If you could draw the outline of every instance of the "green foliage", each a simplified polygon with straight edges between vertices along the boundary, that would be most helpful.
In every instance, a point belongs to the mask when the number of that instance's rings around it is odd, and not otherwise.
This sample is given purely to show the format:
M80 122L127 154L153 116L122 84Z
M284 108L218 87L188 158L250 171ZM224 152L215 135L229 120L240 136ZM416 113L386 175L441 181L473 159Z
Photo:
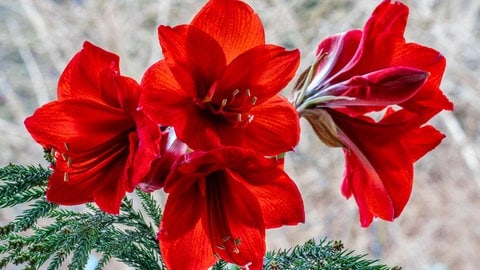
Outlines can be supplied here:
M291 269L326 270L341 270L345 269L352 270L399 270L399 267L390 268L384 265L377 265L375 260L364 259L365 255L354 255L352 251L348 251L344 249L343 244L339 241L328 241L324 239L317 243L313 240L309 240L303 246L297 246L290 250L286 251L267 252L264 262L264 269L270 270Z
M116 216L105 213L91 204L81 211L75 211L68 208L62 208L45 200L46 184L51 171L41 167L10 165L0 169L0 208L6 208L28 203L24 211L13 220L0 228L0 269L10 264L25 269L36 269L43 267L50 269L57 269L67 263L69 269L82 269L86 264L91 253L96 252L102 255L96 269L102 269L112 258L138 269L164 269L156 239L157 223L161 216L160 208L149 194L137 191L140 203L144 208L136 208L131 198L126 198L122 203L120 215ZM143 211L153 219L155 223L148 222L143 217Z
M42 167L10 165L0 169L0 209L22 205L23 212L12 221L0 227L0 269L15 264L16 268L31 269L41 268L56 269L66 266L70 269L83 269L87 263L90 254L94 252L100 256L96 269L103 269L109 261L116 260L136 269L165 269L159 250L156 234L161 217L161 209L157 202L151 195L138 190L136 192L138 199L126 198L122 202L120 214L115 216L105 213L92 204L88 204L79 209L60 207L45 200L46 184L51 171ZM342 243L323 240L318 243L312 240L288 251L267 252L263 268L272 270L285 269L347 269L386 270L391 268L381 265L375 265L375 261L367 260L343 249ZM220 261L213 266L212 270L232 269L241 269L236 266Z

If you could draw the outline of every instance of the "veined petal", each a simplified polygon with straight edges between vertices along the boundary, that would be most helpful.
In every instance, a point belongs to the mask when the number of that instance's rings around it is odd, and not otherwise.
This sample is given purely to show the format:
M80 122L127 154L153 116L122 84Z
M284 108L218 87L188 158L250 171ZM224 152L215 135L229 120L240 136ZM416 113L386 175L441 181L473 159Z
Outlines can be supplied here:
M104 83L109 80L115 75L119 75L119 58L118 56L92 44L86 40L83 45L83 49L74 56L60 76L57 90L58 100L73 98L81 98L92 99L100 103L104 103L114 107L119 107L117 94L114 87L103 87Z
M441 142L445 137L445 135L441 133L432 126L427 125L406 134L402 139L402 143L407 146L409 154L412 160L417 161L427 153L432 150L441 143Z
M82 169L82 164L76 164L75 162L71 168L58 169L56 168L49 179L46 195L47 199L52 202L64 205L75 205L94 201L104 211L113 214L118 214L121 201L125 195L126 191L124 184L127 180L123 177L125 164L129 152L121 150L125 148L120 148L109 155L97 157L99 158L92 157L93 163L79 172L76 168ZM108 166L109 170L104 169Z
M206 269L212 265L216 261L210 244L210 239L207 235L201 219L202 212L206 209L205 202L200 191L197 183L194 185L189 185L189 188L184 192L173 193L169 195L165 206L158 236L162 256L168 269Z
M263 257L266 251L265 238L265 228L261 209L256 197L252 194L250 190L237 180L233 174L228 170L214 172L208 175L205 180L206 189L207 209L203 217L204 225L208 230L214 252L226 261L234 263L240 266L248 265L250 269L261 269L263 264Z
M254 118L245 128L246 143L249 147L267 155L276 155L280 153L291 151L297 145L300 138L300 130L298 116L297 112L285 98L280 96L275 96L263 103L262 106L254 107L251 112Z
M397 44L401 44L405 41L403 36L408 18L408 7L398 1L384 0L374 11L365 25L363 29L363 33L361 42L356 53L353 57L349 65L349 69L343 71L343 78L347 78L349 74L361 74L386 67L390 61L395 50Z
M363 212L370 212L379 217L385 220L392 221L395 215L395 211L391 196L386 189L384 182L390 179L383 179L389 171L383 171L382 165L389 165L388 162L379 163L375 163L376 160L371 160L372 157L362 149L359 149L355 142L354 142L342 132L338 132L342 141L349 149L345 151L346 167L347 167L346 171L349 171L348 178L344 178L344 181L348 181L352 192L355 197L360 196L365 198L365 202L367 209L359 209L361 216ZM370 225L366 221L366 217L360 216L361 223L364 227ZM364 148L368 146L362 145ZM396 174L394 177L398 177ZM361 193L363 195L357 195Z
M224 50L227 63L229 63L240 54L254 47L265 43L264 29L260 19L253 9L244 2L236 0L210 0L198 13L190 24L200 29L212 36L220 45Z
M402 137L417 128L413 127L401 133L394 129L390 129L376 123L358 119L340 118L335 112L330 112L335 121L339 127L339 135L342 141L349 148L345 151L346 165L345 182L341 190L348 197L352 192L360 206L365 208L360 210L362 226L368 226L373 215L386 220L392 220L400 214L409 198L413 180L413 164L415 160L409 156L408 146L402 142Z
M56 101L47 104L36 110L32 116L28 117L25 121L25 125L32 136L38 143L46 147L53 147L57 149L63 149L68 148L73 151L78 152L90 151L98 145L115 137L120 134L124 134L134 129L135 125L132 119L121 110L103 105L87 99L68 99L60 102Z
M262 210L265 226L267 228L274 228L286 225L294 225L305 222L305 213L302 199L298 188L290 177L280 168L272 168L268 169L263 169L263 172L255 171L238 172L241 177L243 184L248 186L248 189L258 201ZM272 181L268 180L275 179Z
M262 45L254 48L237 57L233 62L229 64L217 82L214 92L214 101L220 104L223 99L230 99L235 89L244 90L248 89L251 97L256 97L256 104L260 104L281 91L289 82L294 76L299 64L299 50L287 51L282 47L271 45ZM232 105L227 105L229 110L240 111L245 111L243 107L250 108L251 106L250 102L244 102L236 104L234 100Z
M140 100L140 108L152 119L159 124L166 126L172 126L176 123L179 123L176 116L178 116L177 111L181 111L184 106L193 106L193 99L195 91L195 87L186 88L177 81L164 60L161 60L148 68L143 77L141 82L142 94ZM182 118L180 121L184 121Z
M392 60L392 65L403 65L424 70L430 73L429 77L422 89L411 99L406 102L400 105L412 111L422 110L425 106L437 111L446 110L453 110L453 104L442 92L439 88L446 64L446 58L436 50L414 43L408 43L397 48Z
M168 65L172 70L175 77L183 86L187 86L187 91L193 86L195 89L191 96L196 98L203 99L207 94L211 86L226 66L226 62L222 47L207 33L192 26L186 25L182 25L172 28L165 26L160 26L158 30L160 41L165 59ZM180 72L187 69L189 73Z

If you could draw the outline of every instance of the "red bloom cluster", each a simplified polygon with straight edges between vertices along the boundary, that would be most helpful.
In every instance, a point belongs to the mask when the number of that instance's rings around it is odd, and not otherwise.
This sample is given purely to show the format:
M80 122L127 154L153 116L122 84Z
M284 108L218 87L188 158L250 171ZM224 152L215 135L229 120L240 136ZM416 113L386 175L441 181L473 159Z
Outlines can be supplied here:
M70 62L61 76L58 87L58 100L43 106L24 122L31 135L53 156L53 173L48 183L47 200L64 205L71 205L94 201L103 211L118 214L122 197L136 187L148 192L162 188L169 194L158 236L163 258L169 269L207 269L219 258L252 269L261 269L265 252L265 229L304 222L304 210L299 190L283 169L282 153L293 149L299 140L299 124L297 112L290 102L278 94L294 76L299 64L299 50L288 51L281 47L265 43L264 32L260 19L247 4L235 0L211 0L197 15L190 24L173 27L160 26L158 30L164 58L147 69L140 85L132 79L120 75L117 56L86 42L83 48Z
M265 43L264 30L260 19L250 6L238 0L210 0L188 24L173 27L159 26L158 33L164 58L148 68L140 84L119 73L119 57L87 42L66 67L59 80L58 99L39 108L24 122L35 141L42 145L52 158L52 174L48 184L47 200L64 205L94 202L107 213L118 214L122 198L136 187L148 192L163 189L168 195L158 237L164 261L169 269L207 269L220 258L248 269L261 269L265 252L265 229L304 222L304 210L299 190L283 169L283 154L296 146L299 140L299 115L310 121L318 135L327 145L344 147L347 164L342 192L347 196L354 195L359 206L362 225L367 226L375 215L388 221L398 216L407 202L411 189L414 162L437 145L444 136L424 123L437 113L453 106L438 89L446 60L435 50L403 41L403 34L408 10L403 4L385 1L377 8L363 30L354 30L328 38L319 44L316 64L301 78L294 106L279 93L293 77L299 65L299 51ZM384 110L378 121L370 114Z
M413 179L413 163L438 145L444 136L431 126L424 124L432 117L444 109L451 110L454 106L442 93L439 87L445 66L445 58L436 50L413 43L407 43L403 37L408 15L408 7L399 2L386 0L377 7L362 30L353 30L326 38L318 45L316 62L301 78L297 86L302 89L296 93L296 103L299 113L311 123L319 138L330 146L344 147L346 166L342 189L342 193L347 197L354 196L359 208L361 225L368 226L376 216L390 221L399 216L408 201L411 191Z

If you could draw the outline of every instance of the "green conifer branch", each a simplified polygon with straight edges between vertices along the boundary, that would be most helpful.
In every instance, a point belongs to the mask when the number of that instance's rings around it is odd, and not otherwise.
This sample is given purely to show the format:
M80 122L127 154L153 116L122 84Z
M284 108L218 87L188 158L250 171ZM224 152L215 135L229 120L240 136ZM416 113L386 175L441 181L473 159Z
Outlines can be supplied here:
M294 247L293 249L287 250L281 250L273 252L267 252L264 262L264 269L274 270L285 269L326 269L373 270L399 270L400 268L396 267L390 268L384 265L379 265L375 263L378 261L365 259L365 255L354 255L352 251L345 250L342 243L339 241L328 241L324 239L317 242L310 240L303 245Z
M154 224L159 224L161 219L162 213L161 207L153 197L151 194L142 191L138 189L137 188L136 193L141 199L141 203L146 212L149 217L153 220Z
M51 171L41 167L9 165L0 169L0 208L13 207L30 202L14 220L0 227L0 268L15 265L24 269L37 269L41 268L56 269L67 265L69 269L81 269L86 265L91 252L97 252L101 256L95 269L103 269L110 260L116 260L136 269L165 269L160 253L156 236L161 216L161 208L152 195L139 190L135 191L139 199L139 205L127 196L122 202L120 215L112 215L105 213L92 204L87 204L85 210L78 211L56 205L47 201L44 196L47 182ZM318 242L311 240L290 250L267 252L264 261L264 268L273 270L282 269L358 269L375 270L400 269L387 267L343 249L343 245L339 242L328 241L324 239ZM216 270L227 269L240 269L236 266L220 261L212 268Z
M18 165L11 164L3 168L0 168L0 208L10 207L15 205L33 200L41 197L45 195L45 190L48 178L51 172L41 166L36 167L31 165L27 167Z

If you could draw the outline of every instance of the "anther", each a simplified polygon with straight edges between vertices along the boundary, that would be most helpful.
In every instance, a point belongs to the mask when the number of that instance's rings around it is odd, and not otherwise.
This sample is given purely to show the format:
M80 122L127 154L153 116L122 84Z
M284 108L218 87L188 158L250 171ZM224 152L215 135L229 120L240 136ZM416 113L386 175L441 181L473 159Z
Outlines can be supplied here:
M242 115L241 114L237 114L237 121L240 122L242 121Z
M67 157L66 153L63 153L61 154L63 161L67 161Z
M66 183L69 179L69 176L67 172L65 172L64 175L63 179Z
M253 121L254 117L254 115L248 115L247 119L248 123L251 123Z
M226 105L228 101L227 99L223 99L221 105L222 107L226 106Z
M215 253L213 254L216 259L219 260L222 258L216 253Z
M241 241L241 239L240 238L236 238L234 241L234 245L236 246L240 245Z
M235 89L232 93L232 96L237 96L235 95L239 94L240 90L239 89Z
M251 105L254 106L255 105L257 101L257 97L255 96L254 96L251 101Z
M225 250L225 246L221 245L217 245L216 247L221 250Z
M231 237L232 236L225 236L222 240L223 242L227 242Z
M67 167L71 167L72 163L72 161L73 161L71 157L69 157L67 161Z
M250 89L246 89L246 94L249 98L251 95Z
M69 151L70 149L69 144L65 142L64 145L66 150Z
M240 252L240 251L236 246L235 248L234 246L233 251L235 254L239 254Z

